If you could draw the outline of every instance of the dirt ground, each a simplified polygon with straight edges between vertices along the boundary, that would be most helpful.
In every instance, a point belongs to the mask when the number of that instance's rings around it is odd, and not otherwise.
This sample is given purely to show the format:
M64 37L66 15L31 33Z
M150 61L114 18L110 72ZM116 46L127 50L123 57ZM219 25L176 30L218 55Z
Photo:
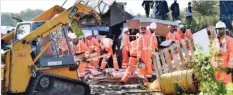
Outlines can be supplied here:
M134 74L132 74L130 79L128 80L126 84L122 85L120 83L121 78L124 74L125 70L124 69L117 71L111 70L113 69L108 69L106 73L101 73L97 72L94 70L90 70L92 73L88 75L87 74L86 82L90 85L92 92L91 94L94 95L160 95L162 94L158 91L153 91L148 89L144 87L139 85L137 78L138 77Z

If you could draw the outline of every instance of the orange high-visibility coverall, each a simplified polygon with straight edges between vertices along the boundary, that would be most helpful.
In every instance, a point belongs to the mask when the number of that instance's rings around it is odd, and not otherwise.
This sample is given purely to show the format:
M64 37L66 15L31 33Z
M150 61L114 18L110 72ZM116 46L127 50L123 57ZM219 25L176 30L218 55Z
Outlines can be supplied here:
M123 59L122 64L122 68L127 68L129 60L129 54L128 56L129 50L129 46L130 42L129 35L126 33L124 33L123 41L122 45L123 43L122 53L122 57Z
M186 31L184 35L185 38L189 38L193 36L192 35L191 29L186 29ZM187 46L189 51L190 51L189 44L188 40L187 42L186 40L186 46Z
M72 51L76 53L77 54L79 54L76 56L82 57L86 57L87 58L89 56L90 50L87 46L83 41L79 40L79 43L75 46L73 47ZM81 61L78 68L77 73L78 71L78 76L81 77L85 76L85 68L87 67L87 63L85 62L83 62Z
M100 42L102 50L107 51L107 52L103 54L105 55L102 61L100 69L104 70L106 67L108 61L111 55L113 57L113 61L114 69L116 70L120 69L119 68L116 56L117 55L113 54L112 46L113 42L112 39L108 38L104 38L101 42L101 44Z
M134 72L137 66L137 61L138 63L137 56L137 48L138 44L137 46L138 41L137 43L138 40L135 40L131 42L130 45L129 50L130 48L130 55L128 67L124 75L121 80L122 82L126 82L128 80L129 76L130 75Z
M193 36L192 35L191 29L186 29L186 31L184 35L186 38Z
M152 58L152 53L153 53L155 48L154 47L153 43L153 39L150 35L146 34L142 35L141 35L138 40L139 40L138 43L138 53L137 55L139 59L140 57L142 61L145 65L145 67L144 68L140 68L139 70L139 74L138 76L142 78L146 78L144 77L151 78L152 76L152 61L151 56Z
M216 63L219 64L217 65L223 68L229 67L227 68L233 68L233 38L229 38L231 37L225 35L224 37L220 38L220 43L223 45L219 47L221 48L220 49L219 51L222 56L220 57L224 60L221 62ZM231 74L227 74L226 72L218 71L216 71L216 79L219 80L220 80L225 84L232 82L232 78Z
M87 39L85 39L86 46L87 45L90 49L90 51L94 51L93 50L96 52L92 53L92 56L100 56L100 45L97 39L93 37L89 40ZM96 66L99 67L99 59L94 59L96 60L89 61L91 68L96 68Z
M171 40L176 42L176 43L180 42L181 39L179 34L176 32L172 32L174 33L169 32L166 37L166 40Z
M181 39L184 39L184 35L181 30L182 29L177 29L177 33L178 33Z

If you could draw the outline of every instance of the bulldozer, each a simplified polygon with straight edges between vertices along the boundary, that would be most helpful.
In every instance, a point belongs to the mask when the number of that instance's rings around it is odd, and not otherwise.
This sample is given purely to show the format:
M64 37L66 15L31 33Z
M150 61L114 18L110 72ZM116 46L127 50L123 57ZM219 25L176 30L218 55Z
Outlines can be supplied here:
M68 23L72 20L78 21L82 16L91 14L101 25L101 18L96 11L91 8L80 2L76 2L71 8L65 9L57 5L44 12L30 21L25 21L18 23L17 22L16 31L9 34L1 39L1 51L2 59L1 68L2 66L1 75L1 88L2 94L12 94L35 95L89 95L91 92L89 85L79 80L76 70L71 70L75 64L75 58L71 51L70 43L68 36ZM66 52L62 53L60 49L61 43L65 43L67 47Z

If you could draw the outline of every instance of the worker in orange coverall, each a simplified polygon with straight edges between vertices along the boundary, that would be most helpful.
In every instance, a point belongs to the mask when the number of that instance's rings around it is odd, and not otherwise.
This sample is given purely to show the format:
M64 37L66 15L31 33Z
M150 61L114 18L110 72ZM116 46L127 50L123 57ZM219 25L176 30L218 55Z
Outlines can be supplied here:
M150 26L150 30L152 34L151 37L152 35L153 40L153 44L155 48L155 50L158 50L158 44L155 32L156 27L157 29L157 24L155 23L151 23Z
M83 60L79 62L78 63L78 67L77 71L78 73L78 77L82 80L84 79L86 66L87 66L86 59L87 58L89 57L90 51L90 50L84 42L78 39L76 35L73 33L68 33L69 38L71 38L74 46L73 45L73 50L72 50L75 54L76 56L81 57L82 57Z
M93 37L92 33L88 33L90 32L86 33L85 34L85 42L86 44L92 52L91 51L91 56L100 56L100 44L96 38L94 37ZM99 59L94 59L90 61L89 61L91 69L92 68L99 68Z
M122 62L122 68L126 69L128 65L129 59L129 43L130 45L129 33L128 28L123 28L123 31L121 32L124 32L123 42L122 45L123 45L122 52L123 61Z
M127 81L129 77L135 70L137 66L138 59L137 58L137 54L138 50L137 52L138 42L137 43L138 40L137 39L139 38L139 34L135 34L137 35L134 37L132 37L132 41L130 43L129 47L130 51L130 55L128 67L125 73L124 74L124 75L121 80L121 84L123 84Z
M182 25L180 20L177 20L179 21L175 21L180 25L178 25L177 32L182 40L183 38L184 40L184 35L181 29L183 26L184 25Z
M138 64L139 70L138 75L140 79L140 80L144 82L144 84L145 86L148 81L151 82L152 80L152 54L154 51L153 39L150 34L149 36L147 33L150 30L144 29L143 26L140 30L140 36L138 40L138 50L137 54L138 60Z
M167 40L171 40L175 42L176 43L180 42L181 38L180 36L176 31L176 26L173 25L169 25L170 32L167 34L166 39Z
M103 38L101 42L100 45L101 43L101 48L103 51L104 55L103 59L101 63L100 71L101 71L105 70L106 66L108 63L109 58L112 56L113 58L113 65L115 70L118 71L119 69L119 68L116 56L117 55L113 54L112 46L113 44L113 40L109 38L104 38L104 40Z
M216 44L219 50L219 52L222 56L221 57L222 60L221 61L217 61L217 66L221 68L226 69L225 71L216 71L216 79L222 81L222 83L226 85L227 84L231 82L232 82L233 65L233 38L230 37L226 35L225 31L226 27L225 23L221 21L219 21L216 25L217 37L219 39L216 39L218 44Z

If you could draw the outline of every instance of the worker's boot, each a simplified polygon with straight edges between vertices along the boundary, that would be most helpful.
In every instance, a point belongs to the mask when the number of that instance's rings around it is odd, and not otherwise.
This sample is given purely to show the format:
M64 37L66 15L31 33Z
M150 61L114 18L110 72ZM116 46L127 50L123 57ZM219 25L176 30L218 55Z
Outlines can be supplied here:
M138 78L138 81L139 85L143 85L144 83L144 78Z
M153 79L151 78L147 78L148 82L153 82Z
M121 85L125 85L125 82L121 81L120 83Z
M138 81L139 85L138 86L139 89L146 89L145 85L146 81L145 79L147 78L139 78Z

